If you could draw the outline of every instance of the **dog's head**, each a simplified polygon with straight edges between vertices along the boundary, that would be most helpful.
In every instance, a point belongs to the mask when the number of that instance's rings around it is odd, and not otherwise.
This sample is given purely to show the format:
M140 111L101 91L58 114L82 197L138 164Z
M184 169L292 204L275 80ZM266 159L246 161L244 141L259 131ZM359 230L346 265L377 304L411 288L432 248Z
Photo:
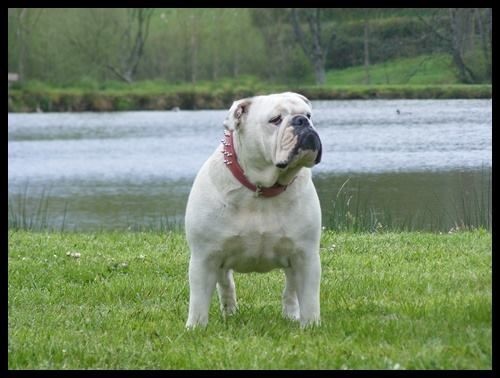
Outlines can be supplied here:
M321 141L312 121L312 110L311 103L305 96L292 92L281 93L242 99L234 102L231 107L224 123L226 129L234 131L240 144L240 148L245 154L244 159L252 159L257 166L272 165L281 171L300 167L311 167L320 162L322 153Z

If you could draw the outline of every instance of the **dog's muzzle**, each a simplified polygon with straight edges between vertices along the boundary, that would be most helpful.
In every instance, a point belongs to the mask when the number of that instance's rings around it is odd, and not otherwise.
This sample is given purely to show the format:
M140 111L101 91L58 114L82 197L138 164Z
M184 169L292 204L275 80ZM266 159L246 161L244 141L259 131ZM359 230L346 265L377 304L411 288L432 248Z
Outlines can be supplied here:
M280 168L285 168L300 151L311 151L317 154L314 160L314 164L318 164L321 160L322 150L322 145L318 134L307 117L300 115L295 115L290 122L290 126L292 126L294 134L297 136L297 143L291 151L287 163L283 162L276 165Z

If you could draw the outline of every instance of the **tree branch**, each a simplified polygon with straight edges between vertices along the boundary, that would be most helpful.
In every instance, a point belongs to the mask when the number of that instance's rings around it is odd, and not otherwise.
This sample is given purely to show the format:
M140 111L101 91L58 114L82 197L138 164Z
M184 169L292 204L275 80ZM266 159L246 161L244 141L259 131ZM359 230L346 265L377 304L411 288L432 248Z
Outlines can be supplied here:
M124 81L128 83L131 83L132 81L121 73L120 70L116 69L116 67L115 67L110 64L106 64L105 67L109 69L119 78Z
M422 16L418 15L417 14L417 18L428 27L431 31L433 33L437 36L444 41L448 43L451 43L451 38L446 37L439 32L436 28L425 20Z

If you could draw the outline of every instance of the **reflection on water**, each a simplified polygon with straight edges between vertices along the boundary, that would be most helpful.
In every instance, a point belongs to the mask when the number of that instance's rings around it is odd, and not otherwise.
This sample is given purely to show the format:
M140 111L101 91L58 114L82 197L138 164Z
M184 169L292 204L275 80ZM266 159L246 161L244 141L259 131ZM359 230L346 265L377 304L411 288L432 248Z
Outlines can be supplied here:
M379 228L439 231L446 231L464 224L489 228L491 224L491 169L469 171L417 172L372 174L330 175L318 175L314 180L322 204L323 224L336 229L349 229L349 221L355 226L359 221L363 230L371 230Z
M491 224L491 168L482 170L462 171L361 174L342 175L318 174L313 177L321 201L323 222L326 227L344 229L349 214L357 218L369 217L363 228L369 230L379 224L387 229L404 227L418 230L447 231L467 220L469 224L481 225L488 228ZM60 230L63 223L66 230L126 229L162 229L167 227L182 228L183 216L192 180L179 180L175 181L154 181L138 185L131 182L112 186L97 182L88 182L84 185L65 183L42 188L28 184L20 193L9 193L10 204L16 209L27 196L28 215L34 217L44 199L49 201L49 224ZM334 205L337 199L336 214Z
M177 112L60 113L42 114L9 114L8 138L9 216L23 211L26 218L40 207L42 192L44 201L48 201L48 222L58 228L64 220L66 229L126 228L132 225L145 227L174 222L181 224L188 193L195 174L204 161L216 147L222 132L222 123L227 111L183 111ZM446 229L453 226L453 218L464 212L462 203L481 203L487 207L491 207L489 179L491 172L491 100L379 100L375 101L315 101L313 120L323 140L323 161L312 170L322 205L324 225L328 223L338 215L332 215L333 200L343 198L349 200L350 214L368 212L377 220L390 221L412 219L415 228ZM481 212L476 210L467 211L461 217ZM339 196L339 187L350 177Z

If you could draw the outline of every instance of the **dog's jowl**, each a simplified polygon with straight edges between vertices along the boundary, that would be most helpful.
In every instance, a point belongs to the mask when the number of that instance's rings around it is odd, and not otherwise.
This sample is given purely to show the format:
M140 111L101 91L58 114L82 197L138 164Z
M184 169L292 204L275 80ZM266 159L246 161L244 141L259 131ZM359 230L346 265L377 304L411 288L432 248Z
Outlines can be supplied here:
M187 328L207 325L211 299L216 286L223 315L233 314L237 309L236 291L232 272L266 272L276 268L282 268L287 279L282 296L283 316L300 322L302 326L320 323L320 306L319 297L321 270L319 251L321 227L321 214L319 200L311 178L311 167L320 162L322 153L321 141L312 121L312 110L310 100L299 94L287 92L243 99L233 103L224 122L225 131L220 145L202 166L195 180L188 199L185 226L187 239L191 252L189 267L190 300Z

